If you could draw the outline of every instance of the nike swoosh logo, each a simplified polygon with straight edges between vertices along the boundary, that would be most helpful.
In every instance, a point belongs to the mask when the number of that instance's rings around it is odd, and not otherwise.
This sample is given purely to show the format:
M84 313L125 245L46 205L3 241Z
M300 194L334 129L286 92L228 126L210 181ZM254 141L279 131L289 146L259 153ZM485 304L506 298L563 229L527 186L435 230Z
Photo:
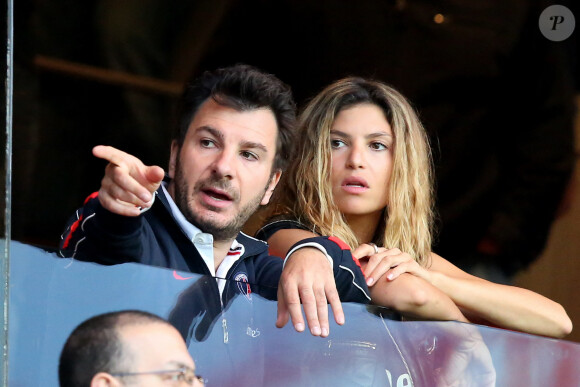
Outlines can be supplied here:
M174 278L178 280L187 280L195 277L191 276L193 277L183 277L178 274L176 270L174 270L173 273Z

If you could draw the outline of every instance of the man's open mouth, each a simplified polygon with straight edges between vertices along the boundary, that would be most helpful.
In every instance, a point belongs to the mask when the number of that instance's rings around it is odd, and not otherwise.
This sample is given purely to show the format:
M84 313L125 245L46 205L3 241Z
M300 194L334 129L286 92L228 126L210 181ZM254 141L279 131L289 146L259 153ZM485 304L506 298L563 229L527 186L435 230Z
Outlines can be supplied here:
M223 201L232 201L232 197L224 191L213 189L208 189L210 188L206 189L202 189L202 192L208 196L216 200Z

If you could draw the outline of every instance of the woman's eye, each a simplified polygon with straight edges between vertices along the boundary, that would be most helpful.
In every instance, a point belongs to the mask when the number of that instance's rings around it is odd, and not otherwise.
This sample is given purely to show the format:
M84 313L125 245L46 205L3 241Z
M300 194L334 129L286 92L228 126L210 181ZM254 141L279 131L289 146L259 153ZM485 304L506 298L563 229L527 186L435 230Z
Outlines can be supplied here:
M376 150L383 150L388 148L385 144L378 142L374 142L370 144L371 149Z
M339 148L345 146L345 143L341 140L335 139L331 139L331 147L334 148Z

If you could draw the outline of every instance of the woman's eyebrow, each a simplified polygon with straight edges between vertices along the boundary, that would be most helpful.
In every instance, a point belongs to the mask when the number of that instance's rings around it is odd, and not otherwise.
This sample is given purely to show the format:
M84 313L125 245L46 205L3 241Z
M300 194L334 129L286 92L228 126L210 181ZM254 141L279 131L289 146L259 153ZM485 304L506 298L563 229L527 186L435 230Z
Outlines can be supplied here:
M330 134L335 135L336 135L347 138L351 138L351 135L348 134L344 132L337 130L333 130L335 129L331 130L330 129Z
M367 138L372 138L383 137L383 136L392 138L394 136L393 135L387 132L379 132L371 133L365 136ZM337 135L345 138L349 138L353 137L351 135L346 133L339 130L330 130L330 134L335 135Z
M374 132L376 133L372 133L366 136L366 138L372 138L383 137L387 137L392 138L393 136L393 135L387 132Z

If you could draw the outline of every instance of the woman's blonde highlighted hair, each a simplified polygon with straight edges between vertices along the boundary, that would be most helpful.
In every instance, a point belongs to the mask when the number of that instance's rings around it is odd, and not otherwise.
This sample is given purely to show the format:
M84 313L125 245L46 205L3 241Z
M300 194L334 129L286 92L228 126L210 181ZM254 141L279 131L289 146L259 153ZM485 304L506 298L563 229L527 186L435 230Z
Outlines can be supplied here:
M281 186L276 190L271 215L290 216L307 225L317 234L339 237L353 248L366 241L359 241L334 202L330 180L331 170L331 150L330 131L336 117L340 111L359 104L371 104L377 106L383 111L395 137L392 175L390 179L388 206L384 212L384 218L376 230L373 242L380 246L399 249L410 254L422 265L427 265L431 250L433 217L432 200L432 171L431 154L426 133L410 103L397 91L381 82L354 77L349 77L331 84L308 103L299 118L299 128L294 157L282 178Z

